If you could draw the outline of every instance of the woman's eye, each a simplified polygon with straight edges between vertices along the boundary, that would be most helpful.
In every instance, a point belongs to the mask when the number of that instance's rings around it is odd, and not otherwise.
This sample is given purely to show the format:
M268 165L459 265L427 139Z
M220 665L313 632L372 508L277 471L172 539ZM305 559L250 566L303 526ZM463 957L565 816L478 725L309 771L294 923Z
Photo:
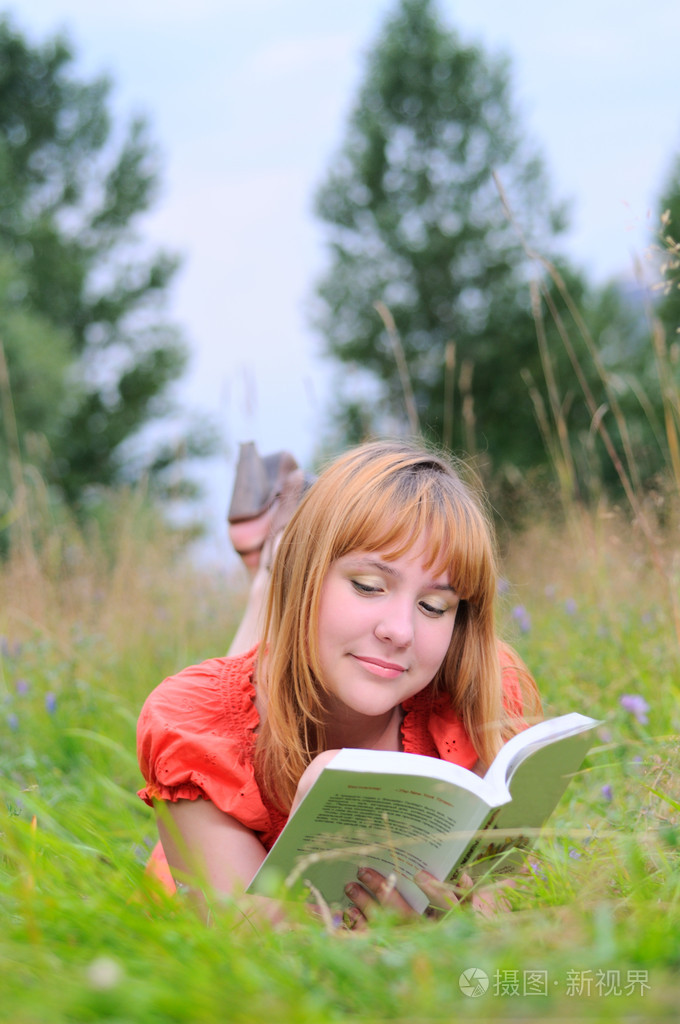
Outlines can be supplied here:
M359 593L366 594L378 593L381 589L379 587L364 583L356 579L352 579L351 584Z
M440 617L444 615L447 610L447 607L443 607L431 604L425 601L421 601L420 606L426 614L435 617Z

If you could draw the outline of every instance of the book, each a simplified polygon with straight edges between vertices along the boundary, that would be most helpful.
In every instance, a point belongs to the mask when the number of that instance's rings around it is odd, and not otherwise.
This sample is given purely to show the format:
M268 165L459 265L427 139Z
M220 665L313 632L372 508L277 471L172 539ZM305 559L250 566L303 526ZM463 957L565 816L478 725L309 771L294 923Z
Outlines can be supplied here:
M411 753L344 748L326 766L287 823L250 884L247 892L293 898L310 892L310 883L333 910L349 905L343 886L355 879L358 866L365 865L395 879L397 889L416 911L423 913L429 900L412 879L423 868L440 880L452 881L463 869L475 879L490 871L506 874L516 870L567 787L570 776L577 772L594 740L597 720L574 713L538 723L513 736L503 747L484 776L440 759Z

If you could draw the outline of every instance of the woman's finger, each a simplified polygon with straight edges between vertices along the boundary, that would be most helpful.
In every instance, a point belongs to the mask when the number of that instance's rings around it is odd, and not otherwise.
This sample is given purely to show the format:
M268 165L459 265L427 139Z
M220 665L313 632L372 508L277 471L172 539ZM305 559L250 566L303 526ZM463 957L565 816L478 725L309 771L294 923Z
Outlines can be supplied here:
M414 879L430 900L431 910L434 914L447 912L458 904L469 904L473 910L485 917L495 916L498 912L510 910L510 905L505 895L508 889L514 886L513 880L503 880L493 885L475 888L474 880L466 873L460 874L455 884L440 882L427 872L421 871Z
M465 883L461 886L455 886L437 879L427 871L422 870L414 876L414 880L428 898L430 905L428 912L430 916L435 916L439 913L445 913L459 904L464 895Z
M380 905L396 912L401 916L415 916L415 911L396 889L394 876L387 878L380 873L371 868L363 867L357 871L357 876L361 884L354 882L349 883L344 892L360 910L365 917L369 919L376 906Z

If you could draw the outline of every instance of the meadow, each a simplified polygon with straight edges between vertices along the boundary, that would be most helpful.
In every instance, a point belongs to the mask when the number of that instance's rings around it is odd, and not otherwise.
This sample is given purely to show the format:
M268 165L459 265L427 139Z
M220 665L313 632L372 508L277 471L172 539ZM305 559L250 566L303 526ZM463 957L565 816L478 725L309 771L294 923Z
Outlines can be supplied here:
M134 795L142 783L135 755L135 721L146 695L166 674L226 651L242 605L246 580L222 566L198 569L142 491L113 493L84 528L49 505L37 478L16 468L15 514L0 524L3 552L0 573L0 1020L20 1024L274 1022L429 1022L510 1020L597 1021L677 1019L680 982L680 391L676 377L680 350L653 332L665 421L664 446L666 473L643 491L625 451L626 432L610 382L602 375L612 414L605 417L585 393L592 429L618 468L620 505L613 504L597 486L587 507L573 500L573 454L563 418L564 400L551 384L549 409L536 409L556 475L550 493L526 488L524 516L509 529L501 522L502 572L498 611L501 634L516 646L536 677L547 716L578 710L601 720L596 743L531 853L504 912L484 917L463 902L437 921L423 917L406 923L378 914L367 932L332 931L294 906L284 929L246 919L236 902L212 897L207 918L184 895L168 896L144 871L157 834L151 810ZM613 418L625 447L620 458L611 448L607 423ZM673 243L673 271L680 269L680 248ZM550 354L544 352L546 380L551 381ZM577 310L570 323L582 332Z
M335 1021L568 1020L675 1019L680 988L680 751L680 651L669 588L678 582L677 519L666 515L666 533L659 538L662 574L638 526L614 508L538 524L504 541L504 579L499 609L503 632L514 643L537 676L547 715L579 710L603 720L596 745L530 857L530 868L511 896L512 910L486 919L462 904L439 922L423 919L406 924L379 917L368 934L332 933L297 912L288 931L244 921L237 906L214 900L207 924L186 899L163 894L143 872L156 833L151 811L134 795L141 782L135 758L135 718L147 692L169 672L227 649L244 583L217 565L213 573L193 568L139 493L112 496L108 520L83 531L68 522L45 522L0 568L0 773L3 786L0 869L0 1019L20 1024L89 1022Z

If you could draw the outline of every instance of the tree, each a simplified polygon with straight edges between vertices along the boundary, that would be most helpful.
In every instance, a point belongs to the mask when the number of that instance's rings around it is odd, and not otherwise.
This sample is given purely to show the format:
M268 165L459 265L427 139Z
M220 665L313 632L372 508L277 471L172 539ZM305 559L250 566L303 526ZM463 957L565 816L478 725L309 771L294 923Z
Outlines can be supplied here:
M401 344L422 432L456 449L489 448L496 466L527 467L546 460L523 370L539 383L542 377L530 305L528 260L500 199L494 171L528 242L549 254L555 236L564 226L563 212L550 205L542 163L520 135L511 101L508 64L461 42L456 34L440 25L432 0L401 0L369 56L363 85L349 121L344 145L317 197L317 212L328 228L331 266L319 286L315 319L329 355L353 370L339 398L339 419L349 440L376 429L405 429L404 374L400 372L393 345ZM382 302L395 321L391 338L374 306ZM579 296L583 284L571 273L570 287Z
M145 254L136 233L140 217L154 201L158 182L158 160L145 121L136 119L124 129L114 127L108 107L110 84L104 77L86 83L75 76L73 51L62 37L33 47L6 19L0 21L0 338L4 346L16 426L24 457L43 451L38 465L46 480L72 504L79 504L94 485L111 485L131 475L125 447L146 423L168 410L167 389L183 372L187 353L177 330L163 319L162 305L178 261L166 253ZM172 462L175 454L166 447L136 465L132 475L158 474ZM198 453L206 450L205 440L197 435L187 444Z

